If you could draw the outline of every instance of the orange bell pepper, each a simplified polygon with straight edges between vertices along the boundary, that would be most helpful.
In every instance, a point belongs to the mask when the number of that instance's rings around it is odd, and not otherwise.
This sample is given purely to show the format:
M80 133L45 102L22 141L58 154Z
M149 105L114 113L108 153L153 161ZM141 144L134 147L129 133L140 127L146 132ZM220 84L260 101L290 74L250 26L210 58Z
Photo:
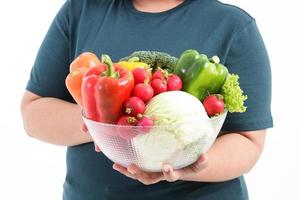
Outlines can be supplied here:
M74 72L75 71L79 68L91 68L96 66L100 64L101 63L97 56L93 53L89 52L84 52L76 58L74 60L70 65L70 72Z
M83 76L85 73L89 68L79 68L79 69L73 72L70 72L66 78L66 86L68 90L77 104L81 107L83 106L82 99L82 95L81 90L82 80Z
M81 88L83 75L88 71L88 69L95 67L101 64L100 60L98 58L95 54L89 52L85 52L80 55L76 58L74 60L70 65L69 70L70 72L66 78L65 83L68 90L78 105L82 108L83 106L82 99L82 95Z

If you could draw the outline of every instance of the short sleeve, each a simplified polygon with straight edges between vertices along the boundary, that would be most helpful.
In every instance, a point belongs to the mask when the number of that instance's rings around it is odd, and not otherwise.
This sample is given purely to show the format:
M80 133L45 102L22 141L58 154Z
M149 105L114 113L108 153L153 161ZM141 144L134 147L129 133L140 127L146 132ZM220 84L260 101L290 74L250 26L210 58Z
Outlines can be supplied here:
M238 74L240 78L239 81L241 87L248 98L245 103L247 109L245 113L238 113L228 114L227 118L223 126L222 130L227 131L248 131L264 129L273 127L273 122L271 112L271 71L270 64L266 48L261 35L254 19L249 24L234 35L226 60L225 64L229 69L230 72Z
M69 4L67 0L57 14L54 19L50 26L48 31L40 47L38 53L31 71L30 78L27 84L26 89L40 96L47 97L53 97L62 99L66 100L71 98L66 88L65 83L65 79L68 73L70 60L69 55Z

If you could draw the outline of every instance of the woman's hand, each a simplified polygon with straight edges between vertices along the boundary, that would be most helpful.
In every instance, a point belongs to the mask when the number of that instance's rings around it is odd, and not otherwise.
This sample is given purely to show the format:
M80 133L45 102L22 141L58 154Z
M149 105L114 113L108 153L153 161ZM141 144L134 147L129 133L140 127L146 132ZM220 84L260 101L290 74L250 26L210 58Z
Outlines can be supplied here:
M83 123L81 126L81 131L86 134L89 134L87 126ZM99 153L100 151L101 153L101 150L98 145L97 146L94 142L95 150L95 151Z
M208 160L206 154L202 154L195 163L191 165L181 169L176 170L172 168L172 166L168 164L163 165L163 172L145 172L140 169L135 165L131 165L126 168L120 165L115 163L113 166L113 170L114 169L126 176L135 180L137 180L146 185L149 185L157 183L161 181L166 181L173 182L179 180L184 180L186 176L187 177L190 177L197 174L198 173L207 166L208 162Z

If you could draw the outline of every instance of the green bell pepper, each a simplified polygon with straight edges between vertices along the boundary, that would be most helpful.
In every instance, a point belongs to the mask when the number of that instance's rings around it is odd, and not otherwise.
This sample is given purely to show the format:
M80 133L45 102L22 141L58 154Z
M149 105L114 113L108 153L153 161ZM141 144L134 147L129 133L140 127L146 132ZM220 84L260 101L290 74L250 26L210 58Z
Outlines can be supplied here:
M177 62L175 67L174 72L176 74L183 80L186 73L188 69L192 66L195 61L195 60L199 59L200 55L199 52L193 49L188 49L183 52Z
M210 60L206 55L202 54L196 54L196 52L191 50L183 53L179 59L179 61L176 66L175 71L182 77L183 83L184 91L188 92L202 101L203 101L206 96L210 94L214 94L218 93L221 89L224 82L228 74L228 69L223 65L219 63L220 59L216 56L213 56Z

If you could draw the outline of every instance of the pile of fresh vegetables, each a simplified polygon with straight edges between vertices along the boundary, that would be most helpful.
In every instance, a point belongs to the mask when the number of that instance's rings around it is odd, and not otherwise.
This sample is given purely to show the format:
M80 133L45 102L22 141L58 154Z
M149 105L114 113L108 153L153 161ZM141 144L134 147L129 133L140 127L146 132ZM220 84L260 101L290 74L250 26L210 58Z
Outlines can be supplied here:
M125 139L132 139L133 144L139 148L150 165L158 164L170 158L180 150L193 151L194 146L199 145L199 140L207 138L212 131L208 118L217 116L227 111L232 112L246 112L244 102L247 98L238 84L239 76L235 74L230 74L227 68L222 64L217 56L210 58L192 49L183 52L179 58L174 57L164 52L148 51L137 51L117 62L113 63L108 55L102 55L100 61L94 53L87 52L80 55L70 64L70 72L66 79L66 86L76 102L83 110L85 117L96 122L125 126L138 127L142 134L135 135L128 132L116 131L117 135ZM156 126L166 126L160 130ZM196 131L201 129L201 133Z
M222 113L226 109L230 112L245 112L246 108L243 103L247 98L243 93L238 83L239 76L235 74L230 74L225 66L221 64L219 59L216 55L209 59L206 55L198 53L196 50L190 49L183 52L178 59L164 52L148 51L137 51L115 63L113 63L108 55L102 55L101 62L95 54L88 52L84 53L77 57L70 65L70 72L66 79L66 85L69 91L77 103L84 111L86 117L92 120L105 123L125 125L129 125L150 126L156 123L145 114L144 116L145 107L153 97L165 92L172 91L183 91L198 98L203 104L206 111L209 116L214 116ZM167 102L160 102L167 105Z

